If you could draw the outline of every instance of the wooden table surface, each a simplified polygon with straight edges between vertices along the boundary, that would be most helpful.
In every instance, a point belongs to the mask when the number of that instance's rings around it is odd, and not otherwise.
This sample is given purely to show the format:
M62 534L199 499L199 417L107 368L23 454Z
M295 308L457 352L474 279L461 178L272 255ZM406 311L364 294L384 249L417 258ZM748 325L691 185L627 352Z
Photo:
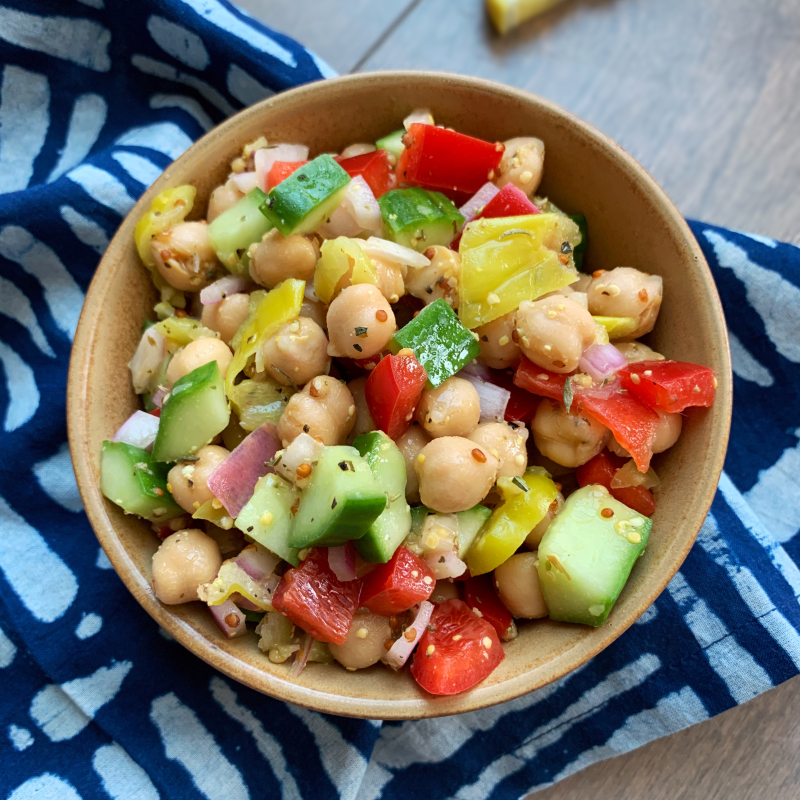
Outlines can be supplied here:
M590 122L617 141L653 175L685 215L732 228L742 229L800 244L800 0L571 0L502 39L494 35L478 0L234 0L244 9L313 49L340 73L398 68L442 70L493 79L548 98ZM591 767L535 795L536 800L795 800L800 797L800 677L702 724Z

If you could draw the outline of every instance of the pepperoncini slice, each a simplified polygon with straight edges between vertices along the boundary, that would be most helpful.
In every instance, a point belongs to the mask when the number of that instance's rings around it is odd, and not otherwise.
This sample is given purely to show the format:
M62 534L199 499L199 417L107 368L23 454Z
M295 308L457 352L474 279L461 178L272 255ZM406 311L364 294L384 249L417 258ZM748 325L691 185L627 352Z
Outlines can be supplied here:
M153 199L150 210L138 221L135 230L135 241L138 253L146 266L152 269L156 264L151 252L150 244L153 237L173 227L184 220L192 210L196 193L196 187L189 185L182 185L171 189L164 190Z
M343 236L332 240L327 240L321 247L321 256L318 262L314 278L314 291L323 303L330 303L341 279L350 273L350 285L367 283L377 284L378 279L374 264L355 240Z

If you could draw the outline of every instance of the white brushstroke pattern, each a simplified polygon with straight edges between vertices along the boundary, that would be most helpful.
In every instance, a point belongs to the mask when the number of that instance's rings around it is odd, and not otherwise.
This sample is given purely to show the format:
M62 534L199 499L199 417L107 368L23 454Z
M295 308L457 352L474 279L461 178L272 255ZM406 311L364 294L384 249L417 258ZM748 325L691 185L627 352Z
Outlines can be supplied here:
M60 215L70 228L77 239L100 254L104 253L109 243L108 237L102 227L93 220L85 216L69 205L62 205L59 210Z
M100 95L90 93L81 95L76 99L72 112L67 133L66 141L58 161L48 177L47 182L53 181L83 161L89 154L93 146L97 140L106 121L108 108L106 102Z
M7 316L26 328L37 347L40 351L51 358L55 358L55 354L48 342L46 337L40 326L27 296L12 282L0 277L0 314Z
M33 370L15 351L0 340L0 364L5 375L6 388L9 396L9 401L3 424L5 432L11 432L23 426L33 417L39 407L40 397Z
M57 325L71 340L74 336L83 302L84 295L77 283L54 251L24 228L14 225L8 225L0 230L0 256L19 265L24 271L38 280L44 291L44 299Z
M78 2L95 9L104 9L104 0L78 0Z
M236 64L232 63L229 68L226 81L228 92L245 106L249 106L273 95L274 91L265 86Z
M281 61L287 66L296 67L297 63L292 53L280 45L265 33L237 17L233 12L215 0L178 0L191 8L211 23L233 35L246 44Z
M394 775L390 772L382 767L372 758L368 764L364 777L359 787L356 800L379 800L386 785L393 779Z
M149 717L158 730L167 758L180 764L188 773L195 787L209 800L249 800L250 795L239 770L226 758L217 742L192 709L182 703L174 693L169 693L153 700Z
M330 78L338 76L338 72L312 50L306 49L306 51L311 58L323 78Z
M125 216L132 207L135 201L129 194L124 185L115 177L106 171L90 164L83 164L67 173L66 177L82 187L91 198L100 204L114 211L121 216Z
M108 48L111 38L111 31L98 23L89 19L58 16L42 16L23 12L7 7L0 7L0 38L14 45L69 61L90 69L103 72L110 70L111 64Z
M159 94L152 95L149 102L150 107L154 109L171 108L179 108L192 116L197 122L203 130L207 131L214 127L214 122L198 101L185 95L171 94Z
M50 773L43 774L30 778L11 792L5 800L82 800L81 796L69 782Z
M147 29L155 43L166 53L187 66L200 71L205 70L210 62L210 57L202 40L198 35L184 27L158 15L151 15L147 22Z
M770 371L754 358L738 338L729 330L729 338L733 373L741 378L766 388L774 384L774 379Z
M110 570L114 568L107 556L105 552L102 548L98 548L98 552L96 560L95 565L98 569L105 570Z
M114 742L97 748L92 758L92 765L102 782L104 790L114 800L159 800L160 795L144 769L136 763L120 745Z
M63 443L55 454L40 461L33 465L32 470L44 492L54 501L69 511L77 513L83 511L83 504L77 486L72 465L68 443Z
M152 149L165 154L174 160L181 155L192 145L193 141L182 129L172 122L161 122L139 127L132 128L117 138L116 144L122 146L135 146Z
M258 750L267 762L280 786L282 800L302 800L302 795L293 776L290 772L280 743L264 726L251 710L239 702L236 694L224 680L218 677L212 677L210 684L210 689L212 696L226 714L242 726L252 737Z
M0 194L22 190L27 187L34 173L34 163L44 144L50 123L49 105L50 101L50 90L47 76L29 71L15 65L7 65L3 70L0 88Z
M112 154L112 158L119 163L129 176L144 186L148 187L162 174L162 169L152 162L137 154L124 151L117 151Z
M16 751L21 752L34 744L34 737L28 729L12 724L8 726L8 737L12 745Z
M101 616L95 613L84 614L74 633L79 639L84 640L90 638L98 633L101 629L103 624L103 620Z
M658 614L658 609L654 602L637 620L635 624L640 625L648 624L652 621L657 618Z
M14 660L17 652L17 647L8 637L4 631L0 628L0 669L9 667Z
M773 249L777 248L778 244L776 240L760 235L744 231L734 230L734 232Z

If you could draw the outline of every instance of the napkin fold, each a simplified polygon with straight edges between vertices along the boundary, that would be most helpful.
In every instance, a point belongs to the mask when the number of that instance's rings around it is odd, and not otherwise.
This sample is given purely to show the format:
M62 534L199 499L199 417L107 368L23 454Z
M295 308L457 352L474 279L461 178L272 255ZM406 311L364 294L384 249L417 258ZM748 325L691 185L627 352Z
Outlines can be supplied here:
M100 255L135 198L201 134L237 110L280 90L334 74L324 62L289 38L266 28L222 0L0 0L0 453L0 796L21 800L200 798L234 800L264 797L367 800L374 798L513 798L737 705L797 674L800 663L800 488L800 250L793 246L696 222L690 224L711 265L728 317L735 375L733 427L725 471L709 515L686 562L658 600L629 631L592 661L548 687L502 705L455 717L403 723L366 722L323 715L262 696L216 673L158 629L123 586L100 549L82 510L67 448L64 396L70 348L84 296Z

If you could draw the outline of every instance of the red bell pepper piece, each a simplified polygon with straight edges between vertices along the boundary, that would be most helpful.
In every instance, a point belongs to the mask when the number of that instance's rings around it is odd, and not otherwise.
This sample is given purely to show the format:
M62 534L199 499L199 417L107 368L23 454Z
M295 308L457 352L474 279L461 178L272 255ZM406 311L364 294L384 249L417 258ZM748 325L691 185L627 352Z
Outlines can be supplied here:
M344 644L360 599L361 581L340 581L328 564L327 549L314 547L299 567L288 570L282 578L271 601L274 608L284 614L295 624L319 641Z
M396 439L404 433L410 425L427 380L427 372L414 356L387 355L370 373L365 386L366 402L377 428L383 431L392 439Z
M160 408L155 408L148 412L150 414L154 416L155 417L160 418L161 414L161 408L159 407Z
M275 161L267 175L267 192L292 175L296 170L310 162L307 161L287 162Z
M344 159L339 156L335 159L351 178L361 175L369 186L376 198L378 198L396 186L396 177L388 159L388 153L383 149Z
M430 597L435 585L433 573L424 561L409 551L406 547L399 546L388 563L377 565L364 579L360 602L361 606L368 608L372 613L388 617L405 611Z
M623 387L651 407L672 413L678 413L691 406L709 407L713 405L715 394L715 376L710 368L685 362L671 361L640 361L625 367L618 372Z
M539 367L523 356L514 376L513 383L517 386L535 395L561 401L563 400L564 385L567 375L553 373Z
M469 689L487 677L502 661L505 655L496 631L489 622L476 616L462 600L451 599L436 607L416 649L411 671L420 686L429 693L436 695L452 695Z
M506 637L513 622L512 614L505 606L497 593L492 576L487 574L471 577L464 583L464 600L469 609L488 621L495 629L501 638Z
M577 469L576 478L581 487L588 485L603 485L615 499L642 515L651 517L655 510L655 500L652 492L644 486L617 488L612 488L611 483L617 471L627 460L605 450Z
M489 370L490 374L489 382L506 389L511 395L507 405L504 419L508 422L513 422L517 421L529 424L540 402L537 396L514 384L513 377L509 372L501 370Z
M403 138L405 148L398 161L397 172L398 178L405 183L472 194L488 181L494 179L505 148L501 143L491 143L456 132L421 123L413 123Z
M539 210L521 190L509 183L505 185L493 199L489 202L475 219L505 218L505 217L540 214ZM459 234L449 247L457 251L462 234Z

